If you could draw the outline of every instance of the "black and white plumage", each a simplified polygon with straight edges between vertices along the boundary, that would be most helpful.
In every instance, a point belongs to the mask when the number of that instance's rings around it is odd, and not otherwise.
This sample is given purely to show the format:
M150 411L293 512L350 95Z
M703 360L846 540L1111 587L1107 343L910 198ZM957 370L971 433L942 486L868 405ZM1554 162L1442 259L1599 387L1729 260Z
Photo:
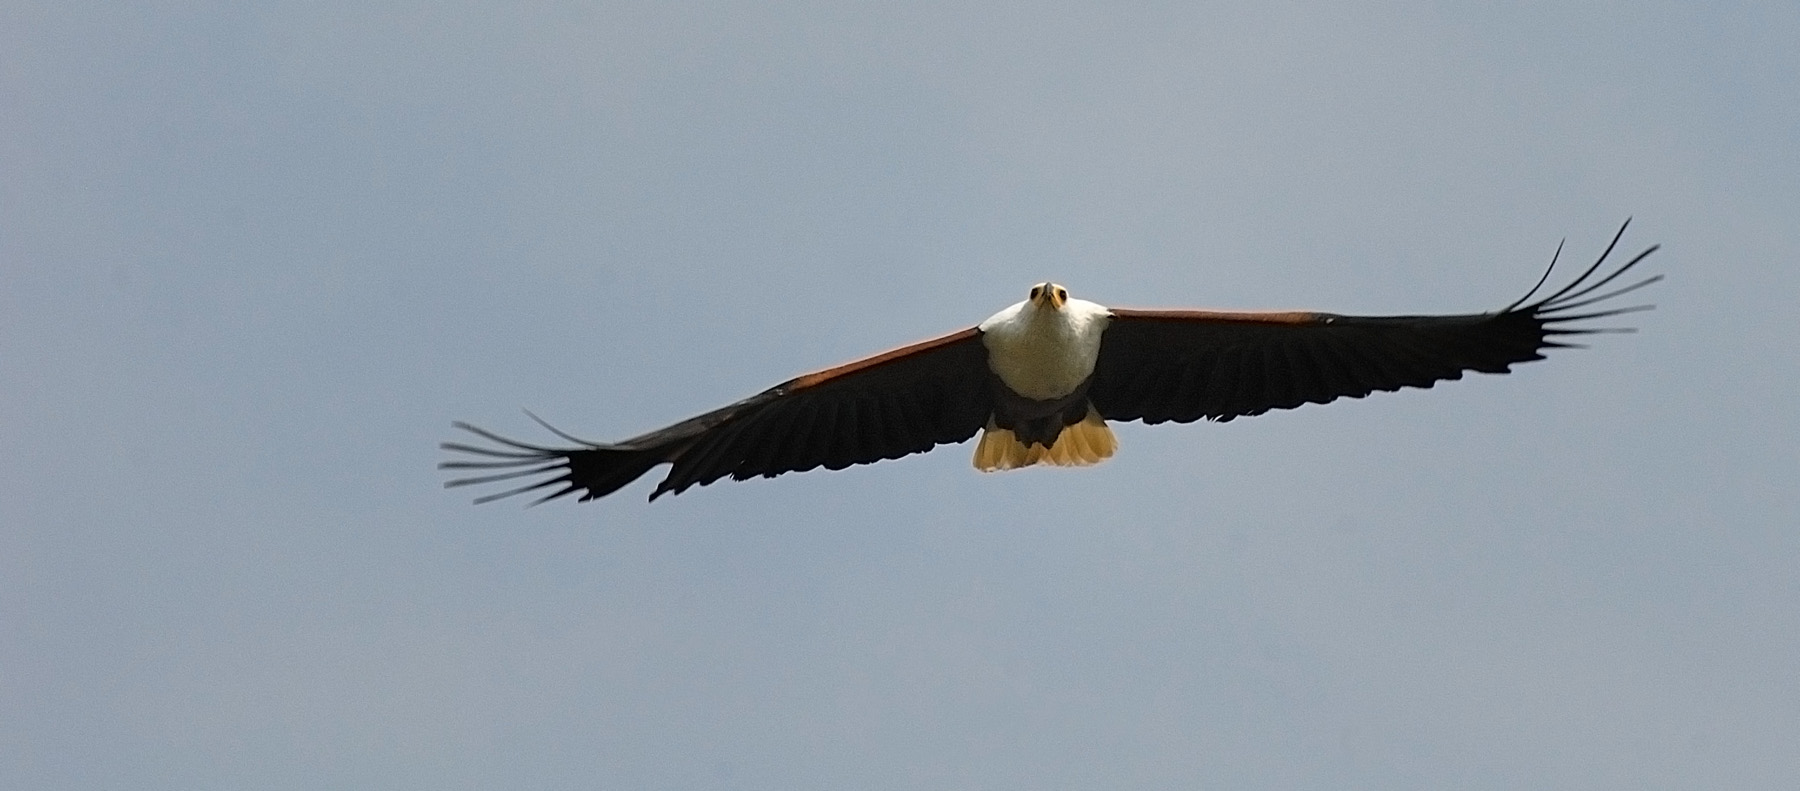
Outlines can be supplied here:
M1660 275L1612 286L1657 248L1652 246L1606 274L1600 271L1625 231L1623 225L1596 262L1567 285L1534 301L1556 262L1526 296L1498 311L1465 315L1351 316L1305 311L1140 310L1111 308L1069 297L1062 285L1034 285L1029 297L971 328L799 377L722 408L614 444L583 441L543 424L574 447L545 447L512 440L461 422L454 424L494 444L443 443L443 449L467 455L439 467L481 473L446 482L451 487L529 478L523 485L477 499L477 503L549 488L539 502L576 493L585 501L610 494L663 463L672 467L649 499L726 478L741 480L825 467L832 469L896 458L982 435L974 462L983 472L1043 464L1074 466L1096 463L1112 455L1117 444L1105 421L1186 422L1235 418L1461 378L1463 372L1506 373L1514 363L1543 359L1544 350L1570 346L1569 336L1619 330L1584 326L1587 321L1650 308L1646 306L1594 307L1662 279Z

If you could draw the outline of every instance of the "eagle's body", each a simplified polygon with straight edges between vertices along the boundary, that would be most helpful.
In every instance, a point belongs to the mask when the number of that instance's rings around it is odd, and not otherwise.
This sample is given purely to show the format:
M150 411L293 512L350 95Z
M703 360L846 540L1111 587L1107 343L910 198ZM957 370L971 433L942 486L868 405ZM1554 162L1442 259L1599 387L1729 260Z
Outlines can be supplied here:
M984 429L975 454L974 465L985 472L1044 463L1065 466L1092 464L1111 456L1117 445L1111 431L1089 405L1086 392L1098 359L1103 334L1111 318L1111 310L1093 302L1068 298L1064 287L1047 282L1034 287L1028 299L1000 311L977 326L994 382L994 415Z
M557 486L544 500L580 491L583 501L612 493L661 463L673 467L650 498L729 477L741 480L821 467L832 469L898 457L982 435L974 454L975 467L988 472L1041 464L1090 465L1113 455L1117 442L1106 421L1217 421L1458 378L1466 371L1506 373L1514 363L1542 359L1544 349L1566 346L1558 337L1607 331L1568 324L1643 309L1647 306L1575 312L1657 281L1660 275L1595 295L1656 249L1652 247L1606 275L1594 277L1624 232L1623 227L1597 261L1570 284L1532 303L1529 295L1499 311L1475 314L1366 317L1302 311L1129 310L1069 298L1066 288L1049 282L1032 287L1029 297L969 329L796 378L739 402L618 443L595 443L556 433L579 446L559 449L522 443L458 423L498 447L445 443L443 448L483 458L443 462L441 467L498 471L448 482L453 487L540 475L549 477L477 501Z

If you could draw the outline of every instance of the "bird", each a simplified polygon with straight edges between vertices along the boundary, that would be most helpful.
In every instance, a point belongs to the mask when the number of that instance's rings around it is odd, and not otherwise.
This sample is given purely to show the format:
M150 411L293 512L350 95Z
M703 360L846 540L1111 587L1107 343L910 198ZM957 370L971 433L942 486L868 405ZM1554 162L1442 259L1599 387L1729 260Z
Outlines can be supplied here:
M734 403L622 441L597 443L567 434L527 411L527 415L572 447L545 446L511 439L461 421L451 424L488 443L444 442L440 449L460 455L438 467L459 472L446 488L528 479L520 485L476 498L476 504L548 489L532 505L574 494L581 502L608 496L662 464L671 466L648 500L711 483L878 462L964 442L979 433L972 464L984 473L1038 466L1088 466L1112 457L1119 444L1108 423L1221 422L1283 409L1460 379L1464 372L1507 374L1514 364L1543 359L1549 349L1576 347L1575 336L1633 329L1591 326L1587 322L1653 308L1650 304L1613 307L1610 301L1663 279L1661 274L1613 285L1658 248L1655 244L1608 273L1600 272L1631 224L1628 218L1593 264L1560 289L1533 300L1549 281L1563 244L1530 292L1500 310L1474 314L1363 316L1294 310L1115 309L1072 297L1063 285L1047 281L1031 286L1027 297L972 327L794 378Z

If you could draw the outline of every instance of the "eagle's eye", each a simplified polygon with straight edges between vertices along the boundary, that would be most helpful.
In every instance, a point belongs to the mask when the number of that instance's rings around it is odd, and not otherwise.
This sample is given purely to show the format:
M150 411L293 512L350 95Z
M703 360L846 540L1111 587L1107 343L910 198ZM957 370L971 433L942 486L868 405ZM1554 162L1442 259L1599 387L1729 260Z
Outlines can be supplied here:
M1042 286L1034 286L1030 291L1029 299L1036 300L1042 292Z

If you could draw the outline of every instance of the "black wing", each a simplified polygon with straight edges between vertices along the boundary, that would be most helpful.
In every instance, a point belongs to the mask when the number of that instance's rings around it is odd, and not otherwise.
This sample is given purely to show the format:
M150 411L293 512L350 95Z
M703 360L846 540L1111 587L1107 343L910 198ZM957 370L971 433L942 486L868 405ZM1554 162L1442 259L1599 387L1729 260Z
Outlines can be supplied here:
M1572 346L1560 338L1616 330L1581 327L1579 322L1647 309L1649 305L1582 310L1658 281L1660 274L1596 295L1658 248L1653 246L1606 275L1595 277L1625 231L1624 225L1597 261L1575 280L1549 296L1527 302L1549 278L1549 270L1527 296L1497 312L1467 315L1363 317L1311 312L1243 312L1116 310L1104 335L1090 392L1091 401L1105 419L1189 422L1203 418L1220 421L1282 409L1409 387L1430 388L1436 381L1460 379L1463 372L1506 373L1512 364L1541 359L1545 349Z
M649 499L730 476L738 480L824 467L834 469L927 451L938 445L965 441L984 425L992 408L986 379L987 357L978 329L970 329L794 379L733 404L618 443L592 443L544 426L580 447L544 447L512 440L464 423L454 424L495 444L489 447L450 442L441 444L444 450L485 457L442 462L440 468L497 471L446 482L447 488L547 475L519 487L478 498L483 502L555 486L540 502L580 491L583 501L608 495L664 462L673 466Z

